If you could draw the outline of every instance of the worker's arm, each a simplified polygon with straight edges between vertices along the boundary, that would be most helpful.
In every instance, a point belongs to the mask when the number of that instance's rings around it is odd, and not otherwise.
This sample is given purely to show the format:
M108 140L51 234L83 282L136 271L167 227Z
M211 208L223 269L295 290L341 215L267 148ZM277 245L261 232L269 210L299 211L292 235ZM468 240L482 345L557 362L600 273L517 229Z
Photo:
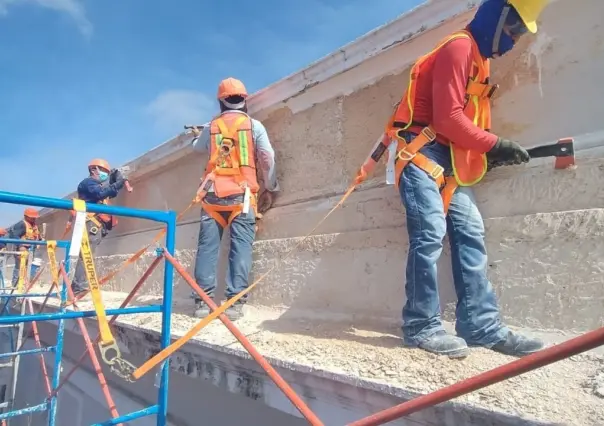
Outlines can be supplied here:
M20 221L14 225L9 228L8 233L8 238L15 239L23 239L26 233L26 227L24 222Z
M435 130L458 146L467 149L484 152L491 150L498 140L497 136L478 127L464 114L466 88L472 64L471 40L462 38L450 42L440 49L436 56L433 71L432 95L433 99L433 125Z
M97 203L107 198L112 198L116 197L125 184L124 180L119 180L114 183L107 185L103 185L99 182L93 179L87 179L82 181L78 187L78 193L82 199L88 202L92 202Z
M210 127L208 126L202 129L201 134L193 139L191 143L195 152L204 153L209 152L210 140L211 140L210 133Z
M253 119L252 122L252 127L256 151L256 159L259 167L262 172L263 180L268 191L273 192L277 192L280 190L276 174L275 155L274 150L271 144L265 127L260 121Z

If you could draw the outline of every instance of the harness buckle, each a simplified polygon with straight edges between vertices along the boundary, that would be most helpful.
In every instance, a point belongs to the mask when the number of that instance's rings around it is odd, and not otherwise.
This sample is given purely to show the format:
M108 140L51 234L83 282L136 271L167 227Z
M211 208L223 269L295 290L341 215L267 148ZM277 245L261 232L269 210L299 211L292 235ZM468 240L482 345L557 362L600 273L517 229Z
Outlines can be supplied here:
M430 176L435 180L436 180L441 176L444 174L444 168L440 165L435 163L434 166L434 167L429 173Z
M499 84L495 84L491 86L490 85L490 89L486 96L488 99L492 98L492 97L494 94L499 88Z
M403 146L399 151L397 155L397 157L399 160L408 162L412 160L416 155L416 153L411 153L407 150L407 146ZM405 155L404 157L402 156Z
M432 131L433 130L429 127L427 126L423 128L420 133L429 140L427 141L430 142L434 141L435 138L436 140L436 133Z

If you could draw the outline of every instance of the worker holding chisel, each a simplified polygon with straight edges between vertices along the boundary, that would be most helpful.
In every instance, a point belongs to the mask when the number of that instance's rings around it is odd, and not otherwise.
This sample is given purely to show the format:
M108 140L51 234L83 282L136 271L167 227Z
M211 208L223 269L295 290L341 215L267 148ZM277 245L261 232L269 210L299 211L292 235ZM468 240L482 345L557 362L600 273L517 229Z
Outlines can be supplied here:
M81 181L77 188L78 198L88 203L103 204L109 204L108 199L117 197L118 193L125 187L130 189L127 179L123 172L118 169L112 169L107 161L103 159L93 159L88 165L89 176ZM94 213L87 213L86 227L88 231L91 249L93 253L96 247L100 244L102 240L113 228L117 223L117 218L113 215ZM72 289L76 297L88 290L88 282L81 256L78 260L72 285ZM75 211L71 211L72 214L66 228L66 233L71 229L72 223L75 217Z
M274 153L265 128L261 122L250 117L247 113L247 90L242 82L233 78L227 78L220 83L217 96L221 113L200 131L194 127L193 132L196 137L192 142L195 151L209 153L209 159L197 193L197 201L201 203L201 217L195 271L196 282L210 297L214 297L216 286L216 271L220 244L224 229L230 226L230 246L226 280L226 298L230 299L248 287L252 260L252 248L256 231L256 219L270 208L279 189L276 174ZM247 294L225 311L232 321L242 317ZM208 316L210 308L194 293L196 308L195 315L199 317ZM260 189L256 172L256 163L261 168L265 189L257 199Z
M430 52L418 59L411 70L406 92L395 109L382 139L359 172L357 183L362 182L383 153L392 146L396 148L394 159L395 178L406 213L407 228L410 244L407 261L405 286L407 299L403 311L403 339L406 346L420 348L430 352L460 359L468 355L468 345L485 347L508 355L521 356L540 350L543 346L542 341L517 334L502 324L494 290L487 276L487 256L484 238L485 227L470 186L482 179L490 166L527 163L530 159L529 153L518 143L491 133L490 99L497 88L490 80L490 58L497 58L510 51L524 34L537 32L537 20L548 0L484 0L467 27L446 37ZM454 283L458 300L456 310L456 335L448 334L442 326L437 277L437 262L442 252L444 235L449 232Z

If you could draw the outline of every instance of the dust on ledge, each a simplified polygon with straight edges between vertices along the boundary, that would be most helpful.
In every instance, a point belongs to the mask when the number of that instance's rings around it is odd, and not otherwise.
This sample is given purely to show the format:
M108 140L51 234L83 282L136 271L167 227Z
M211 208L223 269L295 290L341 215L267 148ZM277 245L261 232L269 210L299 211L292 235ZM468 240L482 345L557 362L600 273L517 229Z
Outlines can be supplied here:
M286 312L249 306L244 307L246 315L235 324L263 355L317 370L359 378L411 392L428 393L516 359L480 348L472 348L470 356L463 360L452 360L417 349L403 348L396 328L379 330L352 326L348 323L294 319L289 319ZM534 420L559 424L600 426L604 424L604 400L594 393L593 382L604 370L604 358L594 354L582 354L455 399L458 402ZM201 319L193 317L193 300L186 298L175 298L172 319L172 336L181 337ZM243 348L219 320L215 320L194 338L199 341L245 352ZM161 314L122 315L117 322L161 332ZM103 298L106 308L118 308L127 293L103 291ZM140 296L129 305L136 306L160 303L156 296ZM93 310L92 303L88 295L78 303L79 310ZM51 299L47 304L56 306L59 300ZM33 298L32 301L42 302L42 298Z

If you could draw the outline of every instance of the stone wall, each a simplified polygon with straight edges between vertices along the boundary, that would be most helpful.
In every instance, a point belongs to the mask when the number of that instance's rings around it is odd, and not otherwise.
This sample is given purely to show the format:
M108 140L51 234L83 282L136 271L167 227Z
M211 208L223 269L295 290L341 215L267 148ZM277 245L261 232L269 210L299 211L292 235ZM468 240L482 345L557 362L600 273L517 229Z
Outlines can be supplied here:
M384 126L392 107L404 91L410 65L417 56L428 51L443 35L462 27L470 15L466 13L454 17L409 41L398 43L349 70L322 81L272 108L251 111L266 124L276 150L282 194L275 207L264 217L255 247L255 276L283 258L277 270L265 280L253 294L253 303L287 308L287 315L354 315L356 319L398 321L404 301L404 274L407 245L404 214L395 188L384 185L383 166L313 236L305 240L291 257L284 258L328 211L344 191ZM581 151L576 170L553 171L553 161L537 161L529 166L494 171L475 189L485 221L490 260L489 273L501 301L505 320L514 325L545 329L583 330L602 325L604 320L603 259L604 194L599 184L604 177L604 161L599 150ZM544 12L539 35L526 38L515 51L493 63L493 81L502 85L494 100L494 132L529 145L600 130L604 113L602 76L604 72L604 29L600 21L604 11L602 0L582 0L580 9L573 0L556 0ZM183 210L194 194L206 157L184 150L178 158L133 181L135 192L119 196L115 203L143 208ZM124 218L99 250L101 269L105 271L152 239L159 227L152 223ZM198 229L198 209L186 213L178 231L178 257L191 269ZM446 252L442 260L442 307L450 318L455 302ZM131 288L151 254L136 267L125 272L112 283L114 290ZM63 230L65 213L47 215L51 236ZM159 292L160 270L151 279L146 292ZM189 293L185 285L178 280L176 293Z

